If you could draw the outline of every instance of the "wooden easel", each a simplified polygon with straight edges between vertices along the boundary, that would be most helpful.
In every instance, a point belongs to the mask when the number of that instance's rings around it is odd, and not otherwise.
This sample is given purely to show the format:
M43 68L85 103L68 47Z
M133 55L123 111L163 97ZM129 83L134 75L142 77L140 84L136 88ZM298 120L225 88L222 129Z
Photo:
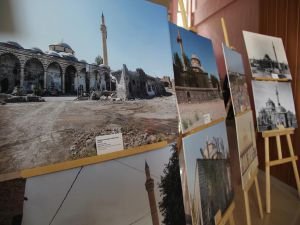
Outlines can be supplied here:
M292 164L298 192L298 196L300 197L300 184L299 175L297 167L296 161L298 157L294 155L294 152L291 139L291 134L295 133L294 132L294 128L287 128L279 127L279 129L277 130L265 131L261 132L264 139L265 147L265 166L266 188L266 209L267 213L271 213L271 209L270 176L270 167L287 163L291 162ZM269 139L273 137L277 138L276 139L276 140L278 159L274 160L270 160L269 153L270 153L269 144ZM282 136L286 136L287 141L290 155L290 157L283 158L282 155L281 141L280 138Z
M233 215L233 211L235 207L235 203L233 202L232 202L224 214L222 216L220 209L218 212L216 216L215 217L215 224L218 225L224 225L228 223L230 225L235 225L235 223Z
M243 188L244 198L245 207L246 213L246 217L247 225L251 225L251 218L249 200L249 191L253 185L254 184L255 184L257 200L258 201L259 211L260 217L263 218L263 212L261 198L258 181L257 176L258 172L258 168L255 168L250 175L251 178L246 187ZM234 49L234 47L230 46L228 36L227 30L224 18L221 18L221 22L224 36L225 44L226 44L228 48ZM230 100L227 105L226 108L227 114L232 103L232 101L230 97ZM235 115L235 117L243 115L245 113L242 113L238 115Z

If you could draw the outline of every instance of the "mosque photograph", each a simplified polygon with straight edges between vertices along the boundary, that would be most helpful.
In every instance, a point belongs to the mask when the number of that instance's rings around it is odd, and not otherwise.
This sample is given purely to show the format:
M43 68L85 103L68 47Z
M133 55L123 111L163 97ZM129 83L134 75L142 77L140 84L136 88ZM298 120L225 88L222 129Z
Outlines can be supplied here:
M27 179L24 196L28 199L24 203L22 225L29 225L52 224L60 225L69 224L75 225L90 224L105 224L122 225L126 224L145 225L161 225L167 216L176 222L171 224L184 225L184 215L181 191L181 187L179 169L175 170L175 174L169 170L167 164L172 165L171 159L174 152L172 145L171 145L152 151L123 158L119 158L114 160L55 173ZM161 184L167 180L169 175L178 177L177 181L171 180L172 187L164 188L168 186ZM176 202L169 206L167 200L173 198L176 193ZM168 210L174 212L177 216L162 213ZM72 182L72 186L67 195L65 191ZM161 194L163 191L166 195L164 200ZM175 189L179 187L179 192ZM182 222L177 218L181 218Z
M14 1L11 6L14 12L23 12L20 14L16 13L16 31L0 34L0 140L0 158L4 159L0 166L0 174L7 173L49 164L96 155L95 136L122 133L125 149L158 142L173 140L177 133L177 113L172 66L168 24L166 20L167 12L165 8L146 1L133 0L130 6L124 1L118 0L118 4L112 4L110 0L92 1L88 4L69 0L37 2L33 0ZM60 5L54 16L52 9L58 4ZM139 35L137 40L133 34ZM87 16L81 17L82 12Z
M251 70L253 77L257 77L278 78L292 79L287 59L283 43L281 38L274 37L266 35L253 33L251 32L243 31L244 38L249 60Z
M225 116L224 104L218 71L211 41L208 39L200 36L173 24L169 23L171 40L171 44L173 60L173 68L174 72L175 88L179 111L180 119L183 131L185 132L202 125L208 122L213 121Z
M271 130L278 129L279 126L283 126L285 128L291 128L289 127L297 128L297 121L295 111L294 101L293 97L292 90L290 83L269 81L252 81L252 85L253 89L256 115L257 121L257 128L259 132L267 130Z

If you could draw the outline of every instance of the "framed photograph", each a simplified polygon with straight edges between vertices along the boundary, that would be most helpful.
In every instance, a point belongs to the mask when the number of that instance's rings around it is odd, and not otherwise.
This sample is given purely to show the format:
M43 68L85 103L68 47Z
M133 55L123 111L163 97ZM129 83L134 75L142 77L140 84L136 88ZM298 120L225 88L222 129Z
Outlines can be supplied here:
M269 130L273 130L278 129L279 126L283 126L285 128L294 127L292 128L297 128L297 121L292 90L289 82L262 81L252 81L252 86L253 90L255 107L257 123L257 128L259 132Z
M240 116L235 117L236 129L238 148L239 154L239 159L240 169L241 173L242 187L245 188L251 179L252 173L254 170L258 168L258 162L256 142L254 123L253 125L252 110Z
M118 145L127 149L164 141L174 141L178 131L178 123L175 91L173 91L173 76L169 30L167 19L167 12L165 8L147 1L133 0L129 3L121 0L114 1L104 0L85 2L75 2L70 0L37 2L33 0L24 0L12 5L17 29L15 33L1 33L0 42L0 130L0 174L96 155L96 138L105 135L120 135Z
M286 79L292 80L292 78L287 59L283 43L281 38L259 34L246 31L243 31L244 38L249 60L250 66L252 73L252 77L263 78Z
M60 225L67 224L79 225L84 224L91 225L97 223L94 221L101 221L101 223L118 225L129 224L150 224L159 225L167 221L176 224L185 225L185 217L182 199L179 164L176 146L174 143L162 148L127 157L119 158L104 162L49 174L28 178L26 181L24 197L27 199L23 204L23 225L38 225L43 223Z
M231 181L231 175L229 161L229 149L225 122L221 122L197 133L188 136L183 139L183 149L185 162L186 176L188 191L188 199L184 199L185 205L189 200L189 207L191 211L191 217L194 224L198 225L202 224L211 225L215 225L215 217L218 211L225 212L232 200L233 196L233 191Z
M251 109L249 97L246 80L245 76L245 72L243 64L243 62L241 54L236 51L229 48L223 44L222 44L225 61L229 83L230 90L234 113L236 115L240 113Z
M211 40L208 39L170 23L169 25L170 29L171 46L172 50L174 75L175 79L175 89L177 98L180 121L183 132L189 131L200 126L225 117L226 116L221 87Z

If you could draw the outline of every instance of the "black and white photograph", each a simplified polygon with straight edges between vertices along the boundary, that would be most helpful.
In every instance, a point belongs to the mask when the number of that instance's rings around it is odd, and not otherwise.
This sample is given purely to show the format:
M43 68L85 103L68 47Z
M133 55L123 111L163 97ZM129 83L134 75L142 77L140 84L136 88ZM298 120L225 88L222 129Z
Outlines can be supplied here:
M243 31L244 39L248 55L250 65L253 77L263 78L286 79L292 79L292 78L285 51L283 43L281 38L265 35L255 33L246 31Z
M15 22L18 28L14 33L0 33L0 40L0 160L0 175L45 165L97 155L95 138L104 135L121 135L124 143L121 150L164 141L174 141L178 131L178 122L175 92L173 86L172 56L167 18L167 10L163 7L147 1L132 0L130 4L126 1L93 0L88 2L67 0L47 0L43 1L27 0L13 0L10 5L15 13Z
M257 128L260 133L262 131L278 129L278 127L291 128L297 128L297 120L296 118L294 100L290 82L263 81L252 81L252 86L253 90L255 107L257 122Z

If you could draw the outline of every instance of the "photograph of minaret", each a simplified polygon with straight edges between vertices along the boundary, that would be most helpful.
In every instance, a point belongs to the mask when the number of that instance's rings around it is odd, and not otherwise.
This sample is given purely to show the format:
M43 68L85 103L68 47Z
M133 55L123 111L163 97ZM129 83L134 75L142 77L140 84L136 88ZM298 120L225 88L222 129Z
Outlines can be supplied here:
M246 31L243 31L243 34L248 56L253 78L254 77L269 78L281 79L279 78L288 79L292 79L283 43L281 38L265 35L250 32Z
M24 201L23 210L23 225L38 225L42 224L61 225L69 224L76 225L92 225L96 224L119 225L161 225L166 224L181 225L185 225L185 221L177 153L175 144L171 144L163 148L131 156L69 170L59 172L30 178L26 180L25 193L26 201Z
M188 199L184 199L185 204L189 203L189 207L191 211L192 225L214 225L214 218L219 210L223 213L229 206L233 198L233 190L231 182L231 175L229 159L229 149L225 122L221 122L217 124L188 136L183 139L183 148L185 163L185 170L187 179L188 195Z
M88 2L67 0L46 0L40 3L33 0L14 0L13 11L19 13L15 15L15 23L20 29L13 33L1 33L0 38L0 159L0 174L8 173L70 160L97 155L96 136L116 134L122 136L124 149L132 148L164 141L173 141L178 135L178 116L175 91L169 31L166 8L148 1L132 0L129 5L127 1L93 0Z
M276 129L280 126L287 128L292 127L297 129L297 122L293 95L291 85L289 82L262 81L252 81L252 86L253 90L255 107L257 123L257 127L258 131L272 130Z
M219 76L211 40L179 27L173 24L169 23L171 43L175 84L175 90L178 104L179 116L183 132L185 132L215 120L225 117L225 110Z
M251 109L249 97L246 80L245 76L245 72L243 64L243 62L241 54L234 50L229 48L223 44L223 46L222 44L223 50L228 79L229 81L230 92L233 105L233 109L235 114L236 115L240 113Z

